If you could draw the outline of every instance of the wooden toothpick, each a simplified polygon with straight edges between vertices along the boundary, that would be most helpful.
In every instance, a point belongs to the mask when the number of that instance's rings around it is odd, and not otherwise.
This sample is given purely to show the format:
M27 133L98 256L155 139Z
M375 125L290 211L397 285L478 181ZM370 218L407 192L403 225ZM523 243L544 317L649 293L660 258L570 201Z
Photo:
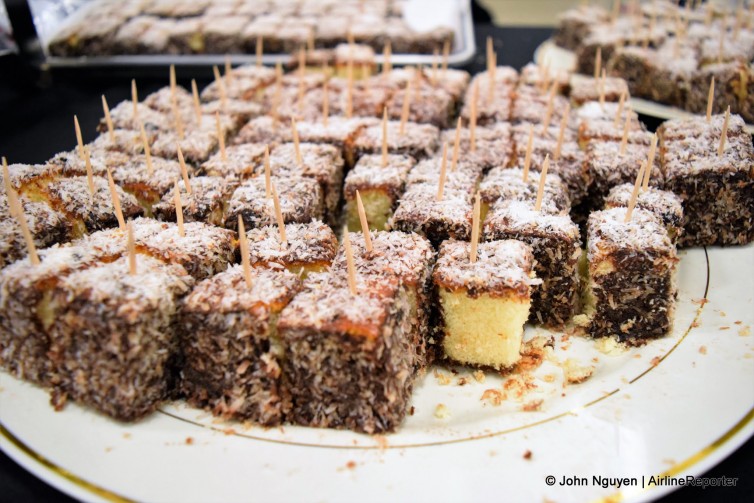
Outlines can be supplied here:
M105 95L102 95L101 97L104 114L108 130L109 138L111 143L115 143L114 127L111 116L110 111Z
M175 99L176 97L177 80L176 77L175 66L170 64L169 71L169 82L171 99Z
M174 184L174 201L176 213L176 218L178 227L179 235L184 238L185 235L184 222L182 204L179 185L177 179Z
M546 178L549 167L550 162L549 158L549 154L547 154L543 163L541 171L536 201L535 204L535 211L540 211L542 205L544 190Z
M283 244L287 244L286 230L285 225L284 219L282 213L280 201L278 195L275 184L271 184L271 188L273 200L274 207L281 241Z
M301 152L300 147L299 137L297 128L295 118L291 118L291 122L292 136L294 145L295 157L296 162L299 167L303 166L303 161Z
M138 121L139 117L138 110L138 104L139 102L136 82L135 79L132 79L131 84L131 93L133 109L133 117L134 121Z
M475 196L475 200L473 208L472 223L471 245L470 252L470 262L475 263L477 259L477 252L480 233L481 221L480 223L481 215L480 195L478 191Z
M553 158L556 161L560 159L566 129L570 113L570 104L567 102L561 122L557 142L556 147Z
M531 163L533 144L533 125L529 125L529 132L527 141L527 145L525 155L523 171L523 181L528 183L528 176Z
M383 54L383 74L386 74L392 71L392 64L391 60L392 52L391 43L388 39L384 47Z
M224 73L225 81L227 85L230 85L232 78L232 66L231 62L230 55L226 54L224 60Z
M298 57L298 84L297 107L300 113L301 109L302 111L303 106L305 91L306 58L306 52L303 47L299 50Z
M443 151L441 164L441 168L436 199L441 202L444 192L444 187L446 179L447 155L447 142L443 142Z
M637 175L631 197L629 202L624 221L626 223L630 222L632 215L634 209L637 201L640 186L644 177L644 173L646 168L646 160L641 166Z
M450 40L446 39L443 44L442 57L442 61L441 68L444 77L448 69L448 64L450 49Z
M108 183L109 191L110 189L111 200L119 227L119 229L124 230L126 229L126 225L122 211L120 201L112 175L111 171L109 167L107 167Z
M470 151L475 153L476 143L476 133L477 117L478 97L479 91L478 80L475 80L472 92L471 112L469 125L470 141Z
M373 248L368 222L363 203L358 190L356 192L357 208L362 229L362 232L364 235L366 251L368 252L372 252Z
M457 125L455 133L453 150L451 164L451 172L455 171L458 163L460 152L460 144L462 124L462 117L458 116Z
M653 166L654 166L654 159L655 159L658 140L656 132L652 137L646 167L645 174L643 182L643 189L644 191L648 190L648 186Z
M84 149L84 155L87 179L88 188L91 196L94 196L95 190L94 182L93 177L93 171L91 163L90 153L90 149L85 147Z
M620 156L625 155L627 147L629 130L630 122L630 114L627 114L625 119L622 137L619 150Z
M79 158L84 161L85 158L85 153L82 135L78 120L76 115L74 115L74 124L75 132L77 143L77 147Z
M621 93L616 114L613 123L613 127L618 127L623 111L624 106L626 97L626 92L624 89Z
M344 227L343 232L343 243L346 255L348 279L349 292L353 295L357 295L356 280L356 274L353 253L352 247L351 246L349 233L347 227Z
M39 265L40 261L34 240L27 223L26 216L20 199L14 191L10 192L13 194L9 200L10 213L15 216L19 224L24 239L26 244L30 262L35 266Z
M270 161L269 146L266 144L264 154L264 165L265 187L265 192L266 198L270 198L272 193L271 192L271 176Z
M594 64L594 78L595 80L599 78L601 74L602 58L602 52L601 47L597 47Z
M133 228L133 224L130 220L127 225L127 246L129 261L129 274L133 276L137 274L137 266L135 244L134 239Z
M604 108L605 100L605 88L606 72L603 68L600 79L598 80L599 102L601 107Z
M263 37L260 35L258 35L256 41L256 65L258 68L262 66L262 58L264 49L263 48Z
M219 112L216 112L215 115L216 129L218 138L220 154L223 162L227 161L227 155L225 141L225 133L221 125L219 114Z
M708 123L711 122L711 118L713 107L714 97L715 83L715 79L713 75L710 82L707 104L706 113L706 120Z
M227 91L225 83L221 77L218 67L216 65L212 67L215 80L220 96L221 106L224 110L227 106Z
M730 106L728 106L726 110L722 130L718 150L718 156L722 156L725 148L727 136L727 132L729 124L730 110Z
M177 155L179 162L181 170L182 177L184 182L187 194L191 195L192 191L190 181L187 168L180 144L176 144L177 151Z
M143 145L147 169L150 176L154 174L154 172L151 154L151 150L144 127L143 123L139 123L140 131L141 138Z
M241 254L242 268L247 287L252 288L252 280L248 244L245 228L241 215L239 213L238 218L238 224L239 246Z
M387 136L388 132L387 123L387 107L384 107L383 111L382 130L382 139L381 154L382 152L381 164L383 168L387 166L388 162L388 140Z
M401 114L399 129L399 134L402 135L405 133L405 124L407 123L409 115L411 98L412 86L412 82L410 79L407 83L404 93Z
M202 113L199 95L197 85L195 79L192 79L191 84L192 89L193 103L194 111L198 125L201 126L202 118Z

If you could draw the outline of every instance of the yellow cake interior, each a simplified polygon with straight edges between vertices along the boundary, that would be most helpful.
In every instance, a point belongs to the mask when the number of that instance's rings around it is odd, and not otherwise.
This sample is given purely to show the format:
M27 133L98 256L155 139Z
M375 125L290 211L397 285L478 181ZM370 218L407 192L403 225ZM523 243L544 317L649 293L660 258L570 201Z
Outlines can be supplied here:
M386 230L386 226L387 222L392 215L392 209L393 203L391 199L384 191L378 190L363 190L360 194L369 226L371 230ZM361 231L361 227L356 200L355 199L347 201L347 222L349 231L353 232L357 232Z
M444 315L444 331L443 348L446 356L456 361L467 364L493 367L499 369L511 367L519 360L522 342L524 325L528 318L531 303L529 298L508 296L504 297L495 297L484 295L474 298L468 296L465 291L452 292L441 289L440 300Z

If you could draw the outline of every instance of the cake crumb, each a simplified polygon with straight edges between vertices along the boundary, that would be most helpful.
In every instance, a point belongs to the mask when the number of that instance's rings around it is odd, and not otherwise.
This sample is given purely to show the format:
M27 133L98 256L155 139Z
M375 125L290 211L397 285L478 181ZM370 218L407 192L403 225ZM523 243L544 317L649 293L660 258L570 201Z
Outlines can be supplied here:
M468 377L464 376L463 377L459 377L456 384L459 386L463 386L469 383L469 381Z
M477 382L482 383L484 382L486 378L486 374L484 372L480 370L475 370L472 375Z
M699 321L697 320L696 320L692 322L691 327L694 328L698 328L700 325Z
M437 369L434 369L433 374L437 381L440 385L448 385L451 383L451 379L450 375L441 372Z
M125 439L130 439L131 437L131 433L127 432L125 433L123 433L122 437Z
M749 336L751 333L751 329L749 325L747 325L742 327L741 327L738 332L738 335L741 336Z
M350 470L354 470L355 469L357 465L355 461L351 460L349 460L346 464L346 468Z
M610 337L606 337L600 338L595 341L595 346L597 350L606 355L611 356L617 356L627 351L628 347L615 336Z
M495 406L499 406L507 398L501 391L494 389L488 389L483 392L480 400L489 402Z
M530 450L526 450L523 455L523 458L526 460L531 460L532 458L532 451Z
M537 399L529 401L522 406L522 410L526 412L531 412L538 411L540 410L543 403L543 399Z
M521 359L517 365L517 372L531 371L539 367L542 363L547 353L547 349L554 347L554 337L537 336L524 343L521 353Z
M194 439L193 438L189 436L190 437L186 437L185 441L186 445L192 445L194 443Z
M503 388L507 393L512 393L515 398L520 400L529 390L537 388L536 384L534 384L532 376L529 374L522 374L518 375L513 375L504 382Z
M728 330L732 327L728 326L721 326L720 329L721 331L726 330Z
M555 374L546 374L546 375L542 377L542 380L546 382L550 383L554 382L556 378Z
M699 347L699 353L705 355L707 354L707 347L703 345Z
M438 419L447 419L450 415L447 406L441 403L436 406L434 413L434 416Z
M588 379L593 373L596 367L592 366L585 366L581 365L574 359L567 359L563 365L564 376L568 384L576 384L581 383Z
M106 447L105 450L106 453L108 453L112 451L113 449L113 447Z
M725 312L721 310L722 311L719 311L720 316L723 317L727 316L726 312Z
M734 324L739 325L743 324L742 323L742 321L741 320L738 320L734 321Z
M228 427L223 430L223 433L226 435L236 435L237 431L236 433L235 429Z
M378 446L381 450L387 449L389 444L388 445L388 440L386 436L384 435L376 435L373 437Z
M413 406L411 406L409 410L409 415L412 416L415 414L415 407Z
M657 357L652 358L651 362L650 360L651 365L656 367L660 362L661 361L659 357L655 356Z
M576 326L584 328L588 326L589 324L589 317L584 314L580 314L573 317L573 322Z
M710 301L706 298L702 298L700 299L692 299L692 303L697 304L701 306L703 306Z

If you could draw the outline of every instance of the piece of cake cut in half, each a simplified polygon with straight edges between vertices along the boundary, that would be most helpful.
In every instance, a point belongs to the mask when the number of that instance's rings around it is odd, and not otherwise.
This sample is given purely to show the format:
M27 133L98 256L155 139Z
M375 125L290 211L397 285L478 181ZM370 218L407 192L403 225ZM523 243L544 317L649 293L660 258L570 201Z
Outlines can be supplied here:
M187 189L182 179L178 184L184 221L188 222L197 221L219 226L223 225L225 221L226 206L238 184L235 178L224 178L217 176L198 176L190 179L189 184L192 192L187 193ZM177 218L175 199L175 183L162 197L159 203L155 204L152 208L155 218L166 221L175 222Z
M396 431L409 409L412 388L416 374L417 349L410 325L411 307L408 294L396 277L357 274L355 295L350 292L346 275L342 270L311 274L304 283L302 290L282 312L278 322L278 333L284 349L283 372L287 379L292 401L288 421L300 425L351 430L372 434Z
M359 275L382 276L396 277L407 291L411 307L410 314L410 323L414 346L417 348L417 370L425 368L435 357L436 345L430 328L431 306L431 274L435 259L435 252L430 242L425 238L415 233L377 231L370 232L372 251L367 250L364 234L358 232L349 234L354 260L355 269ZM333 262L332 269L347 274L347 259L344 249L340 249Z
M532 251L529 246L519 241L506 240L480 243L476 262L470 262L470 242L448 241L442 244L433 274L433 282L437 293L440 316L439 328L444 356L448 359L465 365L502 370L510 369L519 361L523 335L524 325L529 317L531 304L531 287L539 282L534 276Z
M50 348L47 330L54 320L53 312L50 307L50 298L55 287L67 274L93 266L104 258L86 247L76 245L56 246L38 251L41 264L35 265L26 258L17 261L0 271L0 366L15 376L35 383L47 386L53 382L54 373L52 364L47 355Z
M58 408L63 406L68 398L121 421L135 421L153 411L170 393L176 382L179 349L176 320L180 297L189 291L195 281L179 265L169 265L147 256L136 254L137 273L130 274L128 257L70 274L60 281L52 294L50 306L55 315L49 330L51 344L50 357L55 367L56 380L54 384L52 402Z
M72 225L72 237L77 238L91 232L116 226L118 222L115 214L107 178L93 176L94 194L90 193L87 176L78 177L63 178L49 184L44 190L45 199L52 208L67 216ZM142 215L144 211L135 197L123 191L120 187L116 186L122 212L126 219L134 218Z
M355 192L359 192L370 228L374 230L385 230L388 221L392 215L404 190L407 177L409 172L415 164L415 160L409 156L392 154L387 156L384 167L381 155L363 155L346 177L344 188L344 196L346 203L346 217L349 230L356 231L361 229Z
M535 262L534 269L537 277L542 283L533 287L530 317L531 322L562 329L577 311L580 290L578 264L581 253L581 246L579 228L568 215L567 211L563 212L549 204L544 204L540 211L534 210L534 201L506 201L501 199L494 204L484 223L483 232L485 240L498 240L509 239L518 240L530 245Z
M680 197L669 191L650 187L645 190L640 190L636 200L636 207L653 213L662 221L672 242L677 243L683 233L683 209ZM612 188L605 200L605 209L620 207L628 207L630 202L634 186L630 184L624 184Z
M313 272L321 272L329 268L337 252L338 246L337 237L330 227L318 220L314 220L307 223L293 223L285 225L286 242L281 241L280 230L276 225L260 227L247 231L247 240L249 251L249 258L252 266L276 269L286 269L293 273L304 277Z
M588 266L583 291L584 315L580 315L578 321L592 337L615 337L630 344L641 344L650 339L664 336L672 330L677 291L675 277L678 260L676 249L659 219L654 214L638 208L633 211L630 221L625 223L627 208L615 208L591 213L587 226L587 254Z
M661 134L661 151L663 167L665 172L665 189L673 192L680 197L683 203L683 224L684 232L679 242L679 246L725 245L746 244L754 240L754 151L749 134L743 128L741 116L731 115L728 132L722 154L718 153L722 131L723 115L713 116L710 125L700 118L693 122L669 121Z
M271 183L275 186L279 196L282 217L285 223L305 223L316 219L324 220L325 211L324 198L320 186L316 180L299 176L283 177L271 176ZM242 216L245 226L249 229L277 223L273 197L266 195L265 179L263 175L247 180L236 189L229 203L225 226L234 229L238 226L238 215Z
M191 405L211 410L213 414L226 418L251 421L268 427L281 424L290 405L280 364L283 352L277 333L277 321L281 311L301 288L301 280L295 275L284 270L253 268L251 272L251 286L246 283L242 266L236 265L223 272L198 284L183 301L179 321L184 360L182 368L180 389Z

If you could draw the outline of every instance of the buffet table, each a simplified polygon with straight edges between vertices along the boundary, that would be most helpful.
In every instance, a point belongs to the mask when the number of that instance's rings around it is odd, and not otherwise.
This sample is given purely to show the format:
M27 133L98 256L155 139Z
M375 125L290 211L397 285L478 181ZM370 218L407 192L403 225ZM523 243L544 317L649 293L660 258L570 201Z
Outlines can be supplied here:
M4 120L0 124L0 153L12 162L40 162L71 146L74 140L71 118L76 113L81 123L85 141L93 140L95 127L101 112L99 96L104 93L112 104L129 98L130 90L126 84L130 78L137 77L141 96L145 95L167 84L167 68L134 69L109 71L103 69L38 71L25 67L18 59L0 57L0 73L3 77L0 87L0 109ZM664 501L695 501L703 497L708 500L744 501L745 495L754 494L754 480L748 476L754 473L754 440L750 440L727 459L705 475L712 477L738 477L737 487L732 490L687 488L675 492L664 498ZM493 36L499 57L498 63L519 68L529 62L536 47L550 36L552 30L541 28L505 28L489 25L476 25L477 48L483 47L487 36ZM7 501L72 501L69 497L42 482L15 463L4 454L0 454L0 499ZM211 81L209 68L181 68L179 72L179 84L187 84L190 77L196 77L201 88ZM477 51L477 56L465 69L473 73L485 69L484 51ZM643 118L650 129L654 129L660 121L650 118Z

